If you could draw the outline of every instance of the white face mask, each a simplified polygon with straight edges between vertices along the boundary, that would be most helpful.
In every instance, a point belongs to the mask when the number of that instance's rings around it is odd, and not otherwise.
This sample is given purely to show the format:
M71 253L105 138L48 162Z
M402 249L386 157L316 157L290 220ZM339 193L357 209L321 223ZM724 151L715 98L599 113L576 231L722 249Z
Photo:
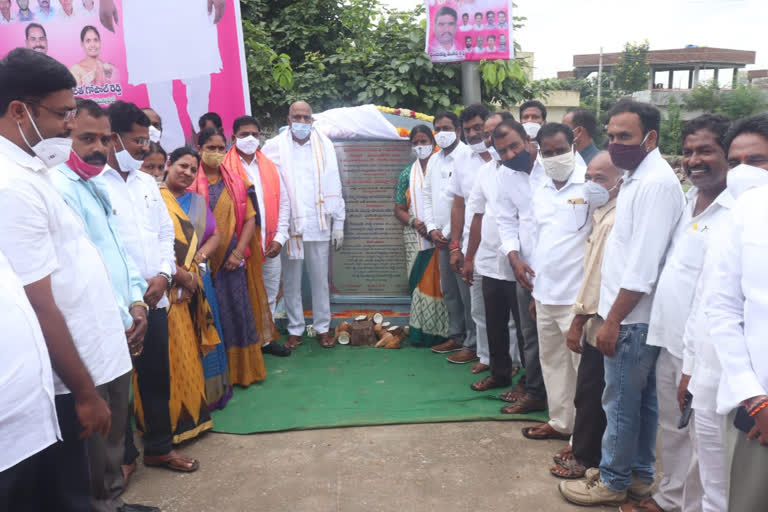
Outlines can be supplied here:
M303 140L309 137L311 132L311 124L307 123L303 123L293 122L291 125L291 129L295 137L300 140Z
M527 122L522 124L527 134L531 139L535 139L538 133L541 128L541 124L533 122Z
M236 138L235 144L238 149L247 155L252 155L258 150L260 141L259 139L251 135L246 136L248 137L240 138Z
M431 155L434 151L433 146L429 145L419 145L415 146L412 146L412 152L417 158L421 160L425 159Z
M68 138L54 137L45 139L39 131L25 104L24 107L30 121L36 133L41 140L33 146L29 144L21 128L20 124L18 124L19 131L25 143L44 164L48 168L52 168L68 160L72 151L72 140Z
M551 157L543 158L542 156L541 162L544 167L546 175L556 182L565 182L574 170L575 162L575 156L572 147L569 151L563 154Z
M155 143L159 143L162 135L162 131L151 125L150 124L149 131L149 135L148 137L150 141Z
M123 148L121 151L115 153L116 159L120 167L120 171L125 172L139 171L143 162L134 158L126 149L120 135L118 133L118 138L120 141Z
M484 141L478 142L480 143L470 145L470 147L475 154L479 154L488 152L488 147L486 146Z
M606 204L610 199L610 191L601 185L591 180L585 182L583 190L585 200L591 209L596 209Z
M495 148L495 147L492 146L487 149L493 160L497 161L501 161L501 157L500 156Z
M741 164L731 169L727 174L727 188L735 199L739 197L745 192L750 189L768 185L768 171L763 169L745 164Z
M435 138L437 143L440 148L446 148L452 145L456 140L456 133L451 131L440 131L435 134Z

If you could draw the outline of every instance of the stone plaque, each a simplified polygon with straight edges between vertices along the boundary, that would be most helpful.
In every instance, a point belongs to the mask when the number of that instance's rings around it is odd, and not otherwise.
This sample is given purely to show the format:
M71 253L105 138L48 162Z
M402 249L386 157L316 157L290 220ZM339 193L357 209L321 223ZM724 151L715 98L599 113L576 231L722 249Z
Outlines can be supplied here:
M343 193L346 206L345 238L342 251L332 253L331 286L332 302L344 302L376 303L384 299L410 299L404 247L402 226L394 217L394 190L402 170L414 161L408 141L343 140L334 142L340 170Z

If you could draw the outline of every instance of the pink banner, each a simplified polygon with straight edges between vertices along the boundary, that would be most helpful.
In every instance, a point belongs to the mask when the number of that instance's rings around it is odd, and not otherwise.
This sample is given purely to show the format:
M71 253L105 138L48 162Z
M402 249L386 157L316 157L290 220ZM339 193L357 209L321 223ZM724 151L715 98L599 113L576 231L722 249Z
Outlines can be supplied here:
M224 129L229 132L235 118L250 111L239 5L237 0L218 0L209 14L207 0L109 0L109 4L114 3L116 20L112 17L112 30L99 19L100 0L22 0L10 2L10 10L4 10L6 2L0 1L0 57L15 47L26 47L45 53L66 65L78 80L75 95L92 99L105 106L120 99L156 109L163 121L162 144L168 151L182 145L197 130L198 117L209 111L217 112L223 119ZM26 5L30 8L25 11L19 10Z
M427 13L427 35L425 49L433 62L451 62L508 59L514 59L512 23L512 0L425 0Z

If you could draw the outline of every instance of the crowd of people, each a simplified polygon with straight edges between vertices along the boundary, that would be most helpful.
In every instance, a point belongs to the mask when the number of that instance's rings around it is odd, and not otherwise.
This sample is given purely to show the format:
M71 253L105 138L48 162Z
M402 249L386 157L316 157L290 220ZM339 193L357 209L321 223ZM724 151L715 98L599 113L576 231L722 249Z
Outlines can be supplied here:
M521 368L525 370L517 384L500 394L503 415L549 410L549 421L521 430L531 440L555 439L569 442L555 455L549 472L561 479L558 488L565 500L583 506L614 505L624 512L762 510L768 497L762 479L768 463L768 378L760 316L766 313L766 283L760 260L768 255L765 228L768 210L768 113L734 121L709 113L688 121L681 132L687 192L659 150L660 112L652 105L623 99L611 110L606 128L607 144L602 152L594 142L601 134L594 114L581 108L568 112L561 123L548 123L546 107L536 100L522 104L517 122L511 113L471 104L458 116L449 111L435 115L434 130L418 125L409 135L416 161L401 173L395 193L395 216L403 226L411 294L411 339L458 364L471 363L472 374L490 373L470 386L476 391L510 387ZM657 447L663 464L663 477L656 482Z
M606 151L596 146L601 131L593 114L580 108L568 113L561 123L547 122L546 106L534 100L521 105L518 116L477 105L435 115L433 126L414 126L409 135L415 162L401 173L395 191L395 217L402 223L411 293L410 339L478 375L473 391L503 389L504 415L549 410L549 421L522 429L525 438L566 440L550 469L565 500L581 505L616 505L623 511L755 511L768 497L760 479L768 465L768 380L760 328L766 312L766 278L760 264L768 252L764 234L768 210L768 114L732 122L718 115L703 115L686 123L681 134L687 192L658 149L660 114L652 105L624 100L608 114ZM155 110L119 101L106 108L73 96L76 79L66 67L41 52L17 48L0 61L0 314L6 331L0 414L0 506L3 510L152 511L156 507L124 503L121 497L139 458L132 425L141 433L144 465L191 473L201 465L174 447L212 428L211 410L225 407L235 387L265 380L264 354L287 357L301 344L306 329L301 293L303 272L311 285L313 322L320 346L332 349L328 253L343 246L345 211L337 160L331 140L313 127L312 107L303 101L290 105L287 129L261 146L261 123L251 115L236 118L229 141L215 112L201 117L194 147L161 148L162 120ZM282 345L272 318L281 290L288 319L288 336ZM656 483L657 445L665 475Z

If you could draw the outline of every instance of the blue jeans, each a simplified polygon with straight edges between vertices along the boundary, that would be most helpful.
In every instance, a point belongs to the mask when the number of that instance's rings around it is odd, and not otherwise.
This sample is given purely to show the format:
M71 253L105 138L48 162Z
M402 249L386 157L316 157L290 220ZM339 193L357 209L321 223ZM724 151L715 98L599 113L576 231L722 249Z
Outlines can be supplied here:
M633 477L648 483L654 481L654 469L658 411L655 372L656 362L660 349L646 344L648 324L621 325L614 357L604 357L605 381L602 403L606 415L607 425L602 441L601 479L606 487L614 491L623 492L631 486Z

